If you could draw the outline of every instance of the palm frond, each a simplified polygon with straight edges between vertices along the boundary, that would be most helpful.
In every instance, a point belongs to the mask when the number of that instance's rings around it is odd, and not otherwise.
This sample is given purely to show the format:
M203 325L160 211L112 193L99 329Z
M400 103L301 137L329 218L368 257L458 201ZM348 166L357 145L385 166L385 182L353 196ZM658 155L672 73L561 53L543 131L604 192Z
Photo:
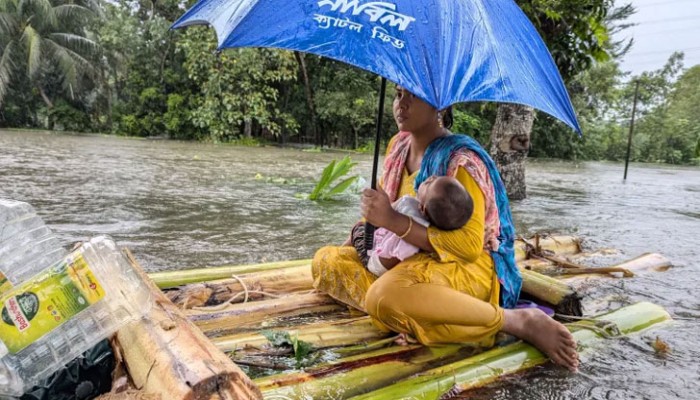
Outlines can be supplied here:
M99 0L84 0L81 2L83 6L91 11L97 16L100 18L104 18L105 14L104 13L104 8L101 1Z
M31 7L30 0L18 0L17 2L16 11L17 15L21 17L25 15L25 10Z
M88 74L94 77L96 71L96 67L92 62L82 55L78 53L67 47L62 46L51 39L47 39L46 42L50 42L51 44L61 48L73 59L78 67L79 72Z
M63 4L53 8L53 12L59 21L88 21L98 15L95 12L86 7L81 6L76 4Z
M70 89L78 84L78 68L76 60L71 55L69 50L57 44L48 38L46 42L48 48L50 48L52 58L56 60L63 79L63 88Z
M86 58L69 48L62 46L49 38L43 41L51 50L52 54L58 62L58 65L64 77L63 84L65 89L72 90L79 86L78 74L87 74L93 80L97 74L95 66Z
M21 2L26 2L26 5L36 12L37 14L32 20L33 23L37 24L37 26L48 27L54 28L58 26L58 19L54 11L53 6L50 0L21 0Z
M38 71L41 64L41 44L42 40L41 37L32 25L26 25L22 35L22 40L24 43L28 53L28 60L27 69L30 79L34 77Z
M85 57L87 57L99 54L101 49L100 45L96 42L82 36L70 33L51 33L47 37L59 45L67 48Z
M19 24L15 16L7 12L0 12L0 37L8 37L12 36L19 26Z
M17 0L0 0L0 8L3 12L12 13L16 12L17 6Z
M0 109L2 105L5 95L7 94L15 65L13 61L14 49L16 45L16 41L11 41L3 48L2 55L0 58Z

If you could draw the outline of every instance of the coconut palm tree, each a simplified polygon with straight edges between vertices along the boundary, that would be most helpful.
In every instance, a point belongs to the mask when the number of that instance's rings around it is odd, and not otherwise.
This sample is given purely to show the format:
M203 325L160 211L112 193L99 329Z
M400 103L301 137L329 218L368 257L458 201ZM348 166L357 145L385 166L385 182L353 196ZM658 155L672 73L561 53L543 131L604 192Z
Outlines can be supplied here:
M71 96L78 90L82 79L91 79L96 75L97 57L100 51L99 45L89 38L87 27L92 19L102 14L98 0L0 0L0 110L8 90L13 84L21 81L28 82L41 97L48 109L53 108L53 101L46 89L51 84L57 87L57 83ZM49 72L53 79L57 76L60 82L54 82L48 78Z

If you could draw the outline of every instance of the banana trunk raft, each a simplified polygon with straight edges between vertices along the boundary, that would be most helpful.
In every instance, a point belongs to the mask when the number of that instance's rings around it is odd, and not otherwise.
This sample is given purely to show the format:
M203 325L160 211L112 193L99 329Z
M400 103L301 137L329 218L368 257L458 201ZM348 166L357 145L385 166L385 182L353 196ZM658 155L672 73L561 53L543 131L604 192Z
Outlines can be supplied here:
M102 399L135 398L154 399L441 399L492 382L505 375L522 371L547 362L546 357L533 347L506 335L499 336L495 347L488 349L457 345L427 347L419 344L397 345L393 336L377 329L367 316L349 309L326 295L313 290L310 259L263 264L206 268L143 274L151 286L154 302L149 317L132 323L118 332L112 342L118 362L114 375L113 390ZM665 309L650 303L639 303L610 311L601 307L602 302L582 304L581 291L590 291L612 279L629 279L640 274L669 269L671 263L659 254L645 254L617 265L592 267L583 264L589 261L604 258L608 252L582 253L579 239L567 236L520 239L516 247L516 259L523 275L523 297L554 309L558 318L571 321L568 325L583 352L605 338L634 333L671 319ZM142 271L133 255L124 250L132 265Z

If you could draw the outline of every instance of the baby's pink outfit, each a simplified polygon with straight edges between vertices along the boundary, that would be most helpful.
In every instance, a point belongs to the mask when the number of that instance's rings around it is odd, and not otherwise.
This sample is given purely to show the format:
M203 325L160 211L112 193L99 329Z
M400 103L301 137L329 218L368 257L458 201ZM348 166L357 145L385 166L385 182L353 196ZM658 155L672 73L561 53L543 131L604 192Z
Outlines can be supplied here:
M373 250L370 250L370 258L368 264L368 270L377 276L380 276L387 271L381 263L378 257L387 258L396 258L402 261L419 252L419 248L401 239L394 233L384 228L378 228L374 234L374 243ZM395 210L412 218L414 222L426 227L430 224L420 210L420 203L415 197L407 196L403 196L391 205Z

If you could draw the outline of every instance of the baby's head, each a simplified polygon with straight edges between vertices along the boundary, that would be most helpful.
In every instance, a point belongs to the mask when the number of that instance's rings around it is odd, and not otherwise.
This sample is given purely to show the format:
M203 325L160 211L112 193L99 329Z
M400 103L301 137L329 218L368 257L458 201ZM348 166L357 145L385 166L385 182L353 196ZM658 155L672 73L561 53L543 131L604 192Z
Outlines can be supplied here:
M473 203L471 197L459 181L453 177L443 176L431 176L422 183L418 190L417 197L421 206L421 210L428 218L433 225L442 230L452 230L460 228L468 221L473 212Z

